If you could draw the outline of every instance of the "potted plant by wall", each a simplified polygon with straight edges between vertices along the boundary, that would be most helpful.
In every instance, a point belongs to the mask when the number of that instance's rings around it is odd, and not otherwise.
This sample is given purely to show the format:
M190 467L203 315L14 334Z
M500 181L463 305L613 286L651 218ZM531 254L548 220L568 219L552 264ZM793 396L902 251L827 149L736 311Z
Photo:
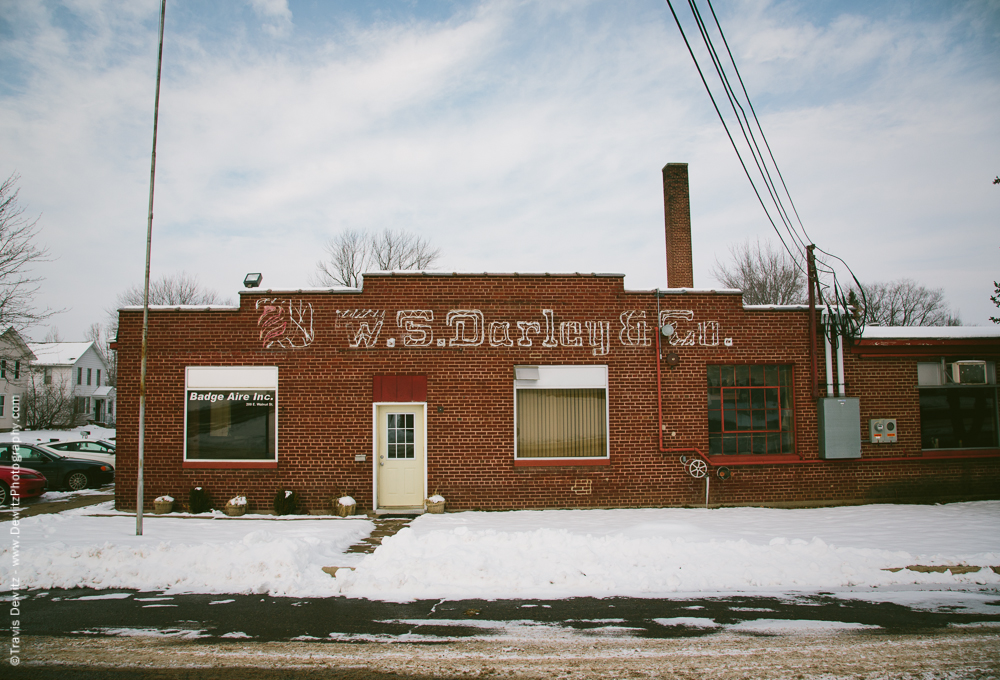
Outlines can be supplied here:
M279 489L276 493L273 500L273 509L276 515L284 515L295 514L298 506L298 495L295 491L286 489Z
M154 510L155 514L164 514L172 512L175 499L168 495L164 495L156 498L154 501Z
M436 493L425 500L427 513L440 514L445 512L445 506L446 502L444 497Z
M212 506L210 498L207 492L200 486L191 489L189 493L189 500L188 509L192 514L196 514L208 512Z
M334 511L337 516L343 517L352 516L355 514L357 505L355 500L350 495L344 495L333 499Z
M244 515L247 508L247 499L245 495L238 495L227 502L224 508L224 511L227 516L235 517Z

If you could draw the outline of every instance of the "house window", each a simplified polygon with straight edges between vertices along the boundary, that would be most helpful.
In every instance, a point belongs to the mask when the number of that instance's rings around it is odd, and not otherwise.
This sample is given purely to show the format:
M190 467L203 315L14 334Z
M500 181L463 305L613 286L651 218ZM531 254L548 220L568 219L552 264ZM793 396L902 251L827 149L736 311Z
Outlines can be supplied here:
M707 369L707 385L709 444L709 454L794 454L794 414L792 392L792 367L788 365L709 365Z
M52 384L52 375L50 367L43 367L43 384L48 385Z
M77 385L81 385L82 383L82 368L78 368L77 381Z
M0 378L6 378L6 372L7 362L5 358L0 361Z
M87 368L87 378L86 383L89 387L92 383L91 384L92 375L92 370L91 368Z
M275 461L277 451L276 420L277 382L278 372L276 367L188 367L186 372L185 411L185 461Z
M956 361L918 364L918 384L920 408L921 446L924 450L943 449L995 448L1000 444L998 436L998 399L995 363L982 361Z
M5 414L5 395L0 395L0 417L3 417Z
M515 367L515 455L517 459L588 459L609 457L608 432L608 394L606 366L531 366L527 367Z
M14 377L15 379L19 379L20 367L20 362L19 360L15 360L14 369Z
M97 369L96 372L96 383L94 383L98 386L101 386L101 369Z

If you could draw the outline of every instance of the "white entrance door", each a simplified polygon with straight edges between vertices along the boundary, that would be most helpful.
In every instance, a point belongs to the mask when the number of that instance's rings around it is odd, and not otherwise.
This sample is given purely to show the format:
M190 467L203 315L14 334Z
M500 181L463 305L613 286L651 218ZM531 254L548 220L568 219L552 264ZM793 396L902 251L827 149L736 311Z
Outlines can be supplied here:
M406 508L422 507L424 498L425 470L424 404L405 404L401 405L380 405L376 407L376 445L377 458L376 465L378 508Z

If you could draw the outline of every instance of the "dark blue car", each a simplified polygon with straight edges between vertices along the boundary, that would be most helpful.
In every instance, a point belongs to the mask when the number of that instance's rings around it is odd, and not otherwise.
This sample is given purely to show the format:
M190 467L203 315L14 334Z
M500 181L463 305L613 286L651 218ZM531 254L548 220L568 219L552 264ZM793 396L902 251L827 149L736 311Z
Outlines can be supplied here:
M38 471L48 479L48 489L59 489L80 490L90 487L97 487L114 482L114 468L106 463L66 457L51 451L44 451L29 444L0 443L0 464L11 464L15 462Z

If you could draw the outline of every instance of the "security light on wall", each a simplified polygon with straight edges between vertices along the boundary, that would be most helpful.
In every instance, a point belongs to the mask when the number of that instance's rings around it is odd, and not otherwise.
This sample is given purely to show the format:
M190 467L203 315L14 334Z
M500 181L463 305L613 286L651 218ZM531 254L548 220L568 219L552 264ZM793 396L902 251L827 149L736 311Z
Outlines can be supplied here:
M262 273L249 273L245 278L243 283L246 288L254 288L259 287L262 280Z

